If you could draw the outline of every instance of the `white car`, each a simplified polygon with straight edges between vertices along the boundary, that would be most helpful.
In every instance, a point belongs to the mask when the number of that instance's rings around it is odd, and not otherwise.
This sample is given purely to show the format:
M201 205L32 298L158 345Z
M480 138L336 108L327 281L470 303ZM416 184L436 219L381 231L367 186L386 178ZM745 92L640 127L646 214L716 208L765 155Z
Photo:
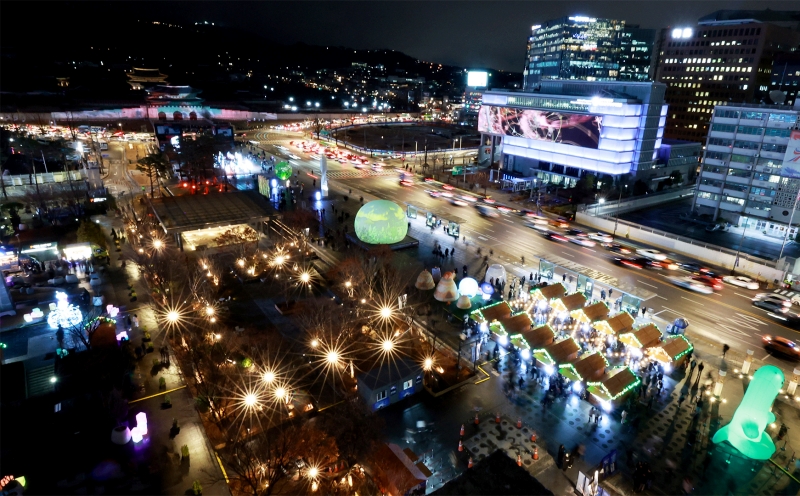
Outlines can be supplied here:
M747 277L741 276L723 276L723 281L729 284L740 287L752 290L758 290L760 286L758 282L751 279Z
M549 232L549 227L547 224L543 224L534 222L525 222L523 225L532 229L545 233Z
M790 297L782 294L773 292L774 293L762 293L756 294L754 298L752 298L753 301L766 300L776 301L780 301L786 306L790 306L794 304L800 305L800 295L794 294Z
M671 278L668 280L677 286L694 291L699 293L706 294L712 294L714 289L704 284L698 282L694 280L690 277L680 277L678 278Z
M602 243L609 243L613 241L613 237L608 234L600 232L590 233L588 237L593 240Z
M637 249L636 252L643 257L648 258L653 260L662 261L666 259L666 255L656 250L650 249Z
M586 237L580 236L570 236L568 238L571 243L577 244L581 246L588 247L594 247L596 244L596 242Z

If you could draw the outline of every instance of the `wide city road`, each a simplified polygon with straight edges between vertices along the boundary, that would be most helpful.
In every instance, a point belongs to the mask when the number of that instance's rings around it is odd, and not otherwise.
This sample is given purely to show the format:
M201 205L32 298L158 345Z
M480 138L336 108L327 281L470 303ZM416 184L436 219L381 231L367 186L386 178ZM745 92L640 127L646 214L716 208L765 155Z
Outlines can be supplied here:
M800 344L800 332L773 319L763 310L753 306L751 299L759 292L727 285L720 291L707 296L675 286L667 278L685 275L682 271L663 271L627 269L614 264L612 254L599 245L591 248L548 240L541 234L525 225L527 219L514 213L502 214L495 218L482 217L473 205L459 206L451 204L448 198L435 198L425 191L434 190L443 191L439 183L416 182L411 186L402 186L398 179L402 166L399 160L380 160L388 165L383 171L357 170L351 165L328 160L330 180L365 193L393 201L403 206L410 204L418 207L422 216L426 210L436 214L444 221L449 220L461 223L461 235L466 237L472 251L477 244L486 252L491 248L495 253L494 257L519 275L538 271L538 256L554 262L575 263L605 274L599 278L599 286L611 285L615 287L636 288L648 297L643 304L651 314L670 322L679 317L686 317L690 323L688 335L697 335L716 343L723 343L743 353L748 349L756 351L754 356L791 372L793 365L780 358L771 356L762 347L762 337L766 334L781 336ZM261 145L268 152L285 158L286 154L270 145L282 144L301 160L290 160L294 165L311 172L318 172L319 163L287 143L299 137L282 135L278 132L269 132L269 141ZM464 249L463 241L454 244L459 251ZM686 257L675 255L674 260L689 261ZM727 273L716 268L721 275ZM525 265L520 259L525 256Z

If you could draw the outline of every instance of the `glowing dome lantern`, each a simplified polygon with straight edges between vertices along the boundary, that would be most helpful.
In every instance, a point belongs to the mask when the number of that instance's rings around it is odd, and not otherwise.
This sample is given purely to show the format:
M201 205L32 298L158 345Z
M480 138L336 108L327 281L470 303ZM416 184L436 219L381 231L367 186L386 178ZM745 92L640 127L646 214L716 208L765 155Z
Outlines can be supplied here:
M80 324L83 318L81 311L76 307L68 303L68 296L63 292L56 292L57 305L55 309L51 311L47 318L49 326L53 329L57 329L58 327L67 328Z
M425 268L419 275L414 286L418 289L423 290L429 290L434 289L436 285L433 278L432 274Z
M274 166L274 170L277 177L283 181L289 179L292 173L292 168L289 163L284 161L285 162L279 162Z
M480 290L478 282L474 278L466 277L461 280L458 286L458 290L460 295L469 297L470 298L475 296L479 294Z
M354 222L355 233L362 242L370 244L392 244L402 241L407 234L408 226L403 209L393 202L386 200L376 200L367 203L359 209Z
M457 308L466 310L467 309L471 308L471 301L469 296L462 294L458 299L456 304Z
M499 264L492 264L487 270L483 281L489 281L493 279L495 281L500 280L507 281L507 276L505 268Z
M456 301L459 297L457 287L454 281L454 274L451 272L446 272L439 282L434 293L434 297L437 301L446 302Z
M488 282L485 282L480 285L483 300L489 300L495 291L494 286Z

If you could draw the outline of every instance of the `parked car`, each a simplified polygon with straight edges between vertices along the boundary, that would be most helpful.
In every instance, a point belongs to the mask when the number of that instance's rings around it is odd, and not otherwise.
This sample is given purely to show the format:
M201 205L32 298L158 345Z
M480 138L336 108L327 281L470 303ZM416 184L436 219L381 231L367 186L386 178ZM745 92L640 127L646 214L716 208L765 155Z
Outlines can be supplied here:
M723 276L723 281L729 284L740 287L753 290L758 290L760 286L758 282L747 277L741 276Z

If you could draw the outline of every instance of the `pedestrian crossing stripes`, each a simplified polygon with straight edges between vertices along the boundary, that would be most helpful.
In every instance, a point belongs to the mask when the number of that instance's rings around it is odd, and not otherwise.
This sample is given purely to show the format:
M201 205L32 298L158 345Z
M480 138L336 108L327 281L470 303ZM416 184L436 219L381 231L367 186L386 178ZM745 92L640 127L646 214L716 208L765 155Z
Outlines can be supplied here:
M327 175L329 178L336 179L359 178L364 178L372 176L391 176L397 173L393 170L380 170L382 171L366 170L361 171L355 170L350 171L346 170L344 171L329 171Z
M800 294L798 292L786 289L777 289L773 292L790 298Z

